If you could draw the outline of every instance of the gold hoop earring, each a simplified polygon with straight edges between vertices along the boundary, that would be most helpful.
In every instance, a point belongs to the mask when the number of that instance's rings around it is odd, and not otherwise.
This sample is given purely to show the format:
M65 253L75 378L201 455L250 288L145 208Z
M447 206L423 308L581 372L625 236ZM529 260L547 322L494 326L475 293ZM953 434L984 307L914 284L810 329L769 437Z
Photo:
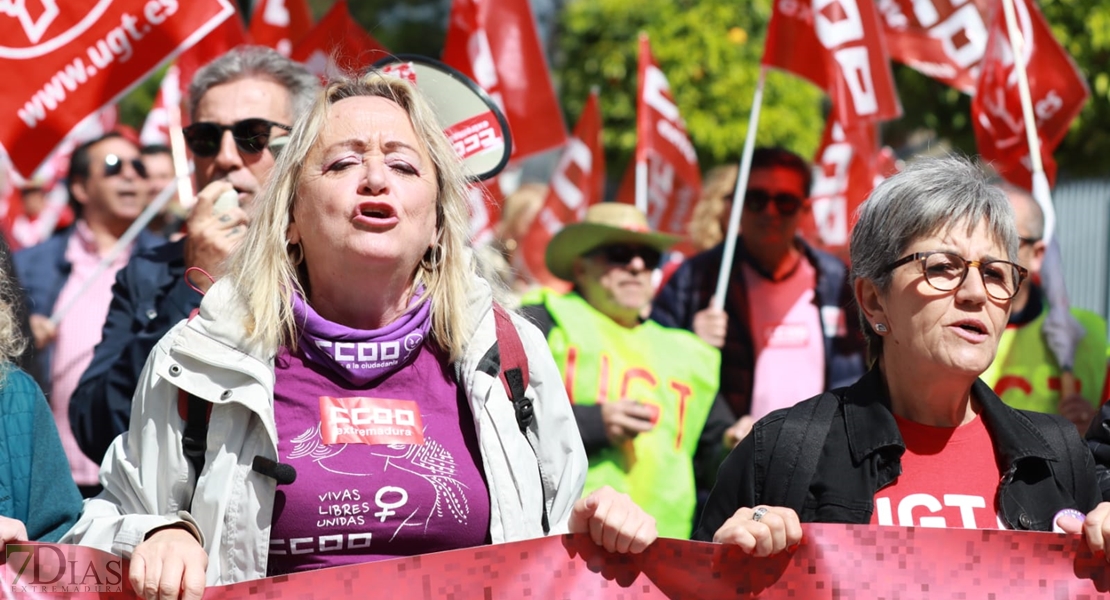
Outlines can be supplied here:
M305 260L303 249L300 244L296 244L290 243L287 250L293 266L298 268Z
M426 271L433 272L437 270L443 261L444 249L441 243L438 240L435 245L428 248L425 253L420 262L420 266Z

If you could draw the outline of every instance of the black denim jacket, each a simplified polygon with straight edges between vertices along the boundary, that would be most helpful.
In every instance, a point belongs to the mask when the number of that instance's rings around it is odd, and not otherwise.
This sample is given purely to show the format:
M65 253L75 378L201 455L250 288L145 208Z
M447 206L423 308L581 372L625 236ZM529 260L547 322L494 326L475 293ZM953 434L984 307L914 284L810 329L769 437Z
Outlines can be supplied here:
M996 497L996 505L1006 525L1013 529L1050 531L1055 512L1068 507L1087 513L1101 501L1091 455L1072 424L1059 416L1021 411L1008 407L980 380L971 389L993 443L996 459L1003 474ZM831 391L839 402L803 507L793 506L802 522L865 524L871 521L875 493L895 480L901 473L900 457L906 449L890 408L885 384L876 367L852 386ZM716 530L739 508L760 505L771 486L786 486L786 481L766 481L766 476L780 429L790 409L782 409L760 420L746 439L730 453L722 465L694 539L711 541ZM1050 435L1065 440L1068 456L1060 456L1047 439Z

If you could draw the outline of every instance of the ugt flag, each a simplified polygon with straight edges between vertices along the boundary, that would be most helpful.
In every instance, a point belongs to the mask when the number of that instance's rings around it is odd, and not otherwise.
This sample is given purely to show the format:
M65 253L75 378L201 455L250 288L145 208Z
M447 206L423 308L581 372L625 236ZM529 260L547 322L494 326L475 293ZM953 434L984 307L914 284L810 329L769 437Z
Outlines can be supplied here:
M1023 56L1015 58L1012 52L1002 7L997 4L991 14L987 49L981 64L981 72L971 107L973 124L979 151L982 157L991 163L1006 180L1032 190L1032 175L1026 131L1020 99L1016 63L1020 60L1026 70L1045 173L1050 183L1054 182L1056 166L1051 154L1065 136L1071 123L1081 110L1089 95L1085 80L1067 53L1055 40L1048 25L1035 4L1029 0L1014 0L1017 25L1024 40Z
M7 150L17 171L29 175L81 119L115 100L165 61L204 37L210 31L235 13L231 0L97 0L0 0L0 72L17 75L7 78L4 94L0 98L0 113L9 116L0 121L0 141Z

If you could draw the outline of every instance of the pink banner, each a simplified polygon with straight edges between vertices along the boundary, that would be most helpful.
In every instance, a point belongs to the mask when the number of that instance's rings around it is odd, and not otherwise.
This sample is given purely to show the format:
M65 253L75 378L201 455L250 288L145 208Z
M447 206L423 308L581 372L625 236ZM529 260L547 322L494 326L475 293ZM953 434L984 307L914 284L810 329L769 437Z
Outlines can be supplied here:
M558 536L321 570L209 588L203 596L207 600L250 597L314 599L359 598L370 595L393 598L560 598L593 599L716 598L818 599L873 598L1097 598L1110 591L1110 568L1104 559L1095 557L1078 537L1060 534L987 530L911 528L860 525L804 524L804 539L796 551L768 558L752 558L733 546L661 538L641 555L614 555L601 550L584 535ZM98 551L72 546L11 544L0 587L7 598L134 598L127 583L128 562Z

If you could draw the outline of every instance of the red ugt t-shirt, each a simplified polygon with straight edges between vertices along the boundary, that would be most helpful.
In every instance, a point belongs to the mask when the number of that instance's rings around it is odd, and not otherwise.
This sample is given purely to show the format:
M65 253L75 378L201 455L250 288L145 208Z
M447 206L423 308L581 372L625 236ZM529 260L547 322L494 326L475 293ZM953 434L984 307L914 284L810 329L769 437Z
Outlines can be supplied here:
M901 459L902 474L895 482L876 493L871 524L943 528L1004 529L997 510L996 499L1001 473L996 461L989 434L980 417L960 427L950 428L928 426L895 416L907 448Z

